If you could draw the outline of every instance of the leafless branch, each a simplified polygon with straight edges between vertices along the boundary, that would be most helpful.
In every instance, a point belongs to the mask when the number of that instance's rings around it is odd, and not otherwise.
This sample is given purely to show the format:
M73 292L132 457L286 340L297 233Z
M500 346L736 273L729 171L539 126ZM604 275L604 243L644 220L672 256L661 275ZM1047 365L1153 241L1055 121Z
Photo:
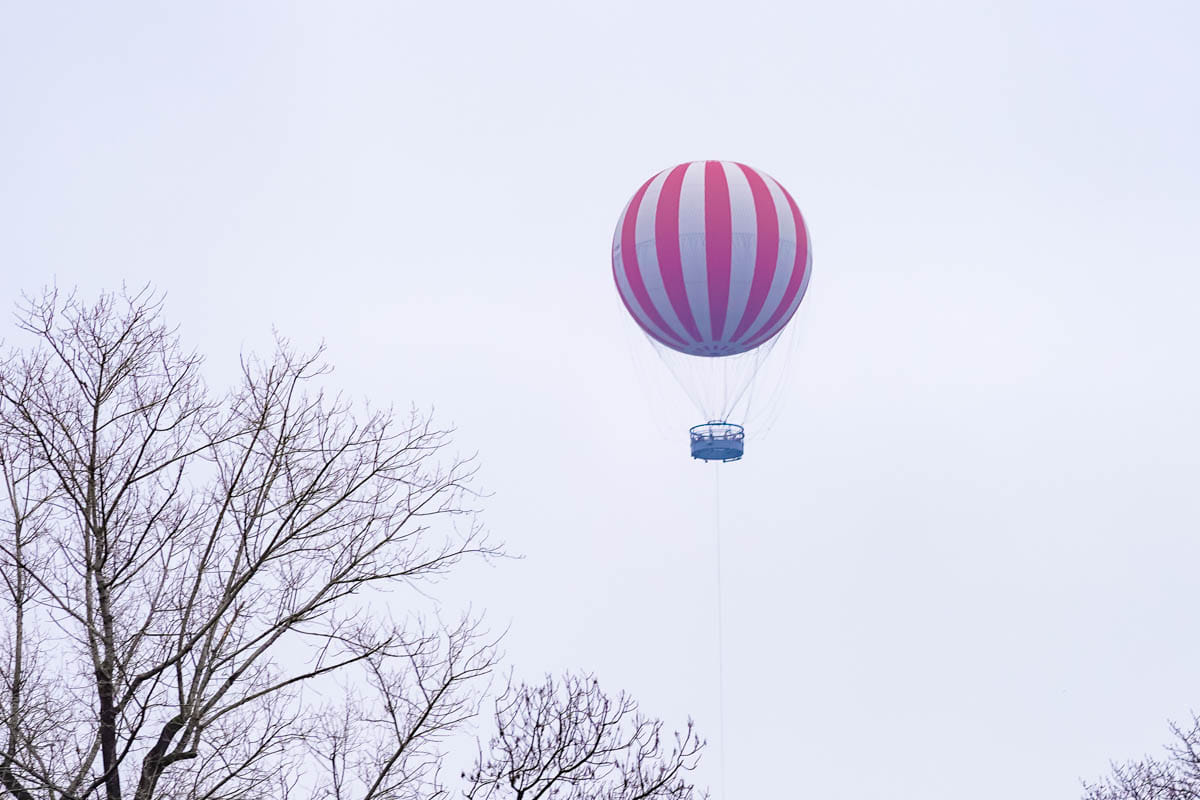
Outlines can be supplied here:
M704 743L696 736L690 720L684 732L666 739L662 732L662 722L642 715L634 701L623 693L613 697L603 692L593 677L568 675L558 682L551 678L538 685L512 685L495 704L496 731L488 753L481 753L474 769L469 775L465 796L470 800L692 800L702 796L686 778L696 765Z
M1190 725L1186 727L1171 723L1174 740L1167 748L1167 759L1159 759L1148 757L1143 760L1112 764L1112 773L1097 784L1085 784L1084 800L1200 800L1200 716L1193 715Z
M286 786L294 793L306 786L304 757L318 731L306 721L320 717L319 688L336 678L364 682L394 700L393 747L364 787L365 797L392 797L418 760L414 754L466 717L474 682L487 674L493 660L471 625L415 636L377 609L384 592L439 576L467 557L496 554L474 517L473 462L445 457L450 435L421 414L359 409L322 389L322 354L299 355L282 339L271 359L245 359L240 386L220 398L200 378L201 361L162 323L160 298L145 290L104 295L92 305L53 290L25 301L18 325L38 343L0 363L0 473L4 480L0 539L5 703L0 785L17 798L247 798ZM423 716L400 704L402 689L419 691Z

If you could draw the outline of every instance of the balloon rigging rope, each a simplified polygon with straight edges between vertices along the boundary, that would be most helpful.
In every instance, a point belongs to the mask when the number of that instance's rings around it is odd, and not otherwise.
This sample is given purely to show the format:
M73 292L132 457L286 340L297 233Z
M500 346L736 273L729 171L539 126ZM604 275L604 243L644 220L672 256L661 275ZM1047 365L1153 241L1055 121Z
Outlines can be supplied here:
M776 344L778 336L747 354L750 358L750 371L741 388L737 393L732 402L728 404L727 416L731 415L748 391L751 399L747 403L747 417L749 409L749 405L752 400L756 383L756 378Z
M725 721L723 619L723 607L721 547L720 504L720 462L714 464L714 527L716 551L716 588L717 610L716 617L718 660L718 723L719 783L721 800L726 799Z
M668 356L668 348L658 343L651 336L646 336L656 354L672 376L677 384L682 387L685 393L695 406L703 410L703 402L695 389L691 385L694 381L686 380L682 377L680 371ZM680 366L686 368L686 362Z

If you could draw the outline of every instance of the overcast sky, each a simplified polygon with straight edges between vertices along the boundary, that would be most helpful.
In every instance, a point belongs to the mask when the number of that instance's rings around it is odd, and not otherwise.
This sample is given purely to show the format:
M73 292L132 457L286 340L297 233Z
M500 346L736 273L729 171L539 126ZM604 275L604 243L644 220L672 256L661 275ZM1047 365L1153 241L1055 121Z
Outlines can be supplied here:
M434 406L464 452L480 452L488 527L525 559L461 573L441 591L487 610L520 674L586 668L677 726L690 714L713 740L717 732L713 510L714 471L720 469L726 611L727 796L939 800L1078 797L1078 781L1167 740L1166 720L1199 708L1200 407L1197 222L1200 217L1200 6L1192 2L545 2L75 4L4 2L0 41L0 306L53 281L85 292L153 282L187 341L207 355L213 385L233 380L239 351L269 349L273 325L305 347L325 341L341 388L379 404ZM646 177L677 162L734 159L764 169L791 190L809 222L815 261L774 426L750 443L744 462L714 467L687 458L686 427L700 421L656 375L610 281L610 235L624 203ZM716 786L715 746L701 775Z

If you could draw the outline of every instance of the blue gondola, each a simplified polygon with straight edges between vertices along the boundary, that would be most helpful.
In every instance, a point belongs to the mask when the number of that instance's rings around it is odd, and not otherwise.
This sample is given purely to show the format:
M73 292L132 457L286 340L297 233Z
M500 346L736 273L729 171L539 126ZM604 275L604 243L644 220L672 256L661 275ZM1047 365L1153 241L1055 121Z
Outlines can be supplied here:
M692 458L699 460L729 462L739 460L743 457L745 432L743 426L723 421L711 421L692 427L689 432Z

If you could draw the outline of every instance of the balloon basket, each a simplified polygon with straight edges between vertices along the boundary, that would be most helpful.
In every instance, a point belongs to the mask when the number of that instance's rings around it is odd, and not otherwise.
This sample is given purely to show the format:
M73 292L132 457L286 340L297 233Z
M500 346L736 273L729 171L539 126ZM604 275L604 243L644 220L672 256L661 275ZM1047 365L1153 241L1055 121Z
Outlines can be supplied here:
M710 421L706 423L694 426L689 430L691 454L694 459L725 462L740 460L744 453L744 428L739 425L722 421Z

